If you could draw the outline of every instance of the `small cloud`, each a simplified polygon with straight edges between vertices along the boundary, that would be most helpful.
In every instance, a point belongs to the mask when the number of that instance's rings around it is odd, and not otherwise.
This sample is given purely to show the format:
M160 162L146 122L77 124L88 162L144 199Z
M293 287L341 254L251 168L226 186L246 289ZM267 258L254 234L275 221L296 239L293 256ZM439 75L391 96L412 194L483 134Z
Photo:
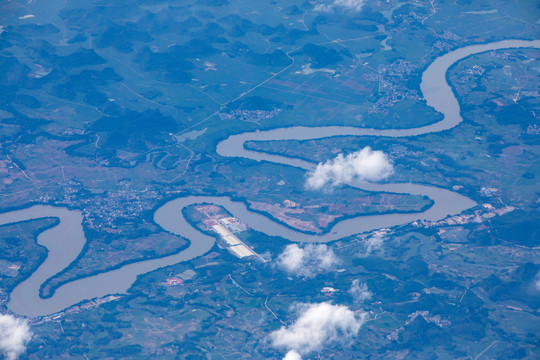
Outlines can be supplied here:
M354 279L352 283L351 287L348 292L354 299L356 303L361 303L372 298L372 292L370 291L365 283L360 283L358 279Z
M377 250L381 249L382 246L384 242L384 236L379 234L372 237L367 240L366 245L365 256L369 255L373 252Z
M536 290L540 291L540 272L538 272L535 278L534 282L534 286Z
M336 8L340 8L346 10L357 12L361 11L365 3L365 0L335 0L330 4L320 4L315 7L315 11L326 12L331 12Z
M381 151L374 151L368 146L363 149L345 156L339 154L336 158L325 163L319 163L315 169L309 173L306 183L306 188L316 190L327 187L332 188L344 184L348 184L354 180L375 182L386 178L393 173L393 168L392 164L386 155Z
M11 315L5 314L0 314L0 353L3 354L6 360L15 360L26 350L26 346L32 336L27 320L17 318Z
M283 359L284 360L302 360L302 358L300 354L294 350L290 350Z
M277 266L287 272L293 274L300 276L314 277L317 273L332 271L340 262L333 250L325 245L320 245L308 244L302 248L295 244L287 245L283 252L277 257Z
M318 12L332 12L333 8L333 6L331 5L324 4L320 4L315 6L314 10Z
M358 331L365 322L367 318L367 313L363 312L357 312L350 310L347 306L339 305L324 302L317 304L301 304L296 306L297 318L295 322L287 327L284 326L270 334L270 338L274 347L279 348L283 348L289 351L284 359L290 360L295 359L301 359L300 354L307 354L314 351L320 351L326 344L334 342L347 342L357 335Z
M365 1L366 0L334 0L333 6L334 5L335 6L344 8L350 10L359 11L363 8Z

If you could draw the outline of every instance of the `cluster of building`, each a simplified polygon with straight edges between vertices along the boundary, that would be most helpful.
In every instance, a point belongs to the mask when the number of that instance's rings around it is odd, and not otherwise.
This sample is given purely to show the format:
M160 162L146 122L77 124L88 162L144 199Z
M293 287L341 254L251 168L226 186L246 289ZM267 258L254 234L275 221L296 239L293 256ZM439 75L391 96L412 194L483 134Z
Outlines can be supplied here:
M526 133L529 135L539 135L540 133L540 128L538 125L534 124L530 124L527 128Z
M174 276L168 277L165 282L161 283L161 285L168 286L174 286L181 285L185 282L183 281L191 280L196 274L196 272L192 270L188 269L182 273Z
M380 65L377 70L377 74L372 74L366 75L366 80L377 81L379 85L378 93L379 98L370 110L370 113L385 113L387 108L398 102L409 99L415 101L420 99L418 92L407 87L404 79L418 67L411 62L403 60L398 60L390 65Z
M237 218L228 216L224 216L211 205L203 205L196 208L199 212L204 213L208 218L203 220L203 222L209 230L216 232L220 237L223 243L219 244L231 252L231 253L239 258L256 257L264 261L266 261L234 234L244 231L248 229L247 225L243 223Z
M76 128L69 127L64 129L59 133L62 135L83 135L85 134L85 130Z
M111 233L118 233L116 224L119 218L130 221L135 221L141 217L142 212L150 210L155 202L160 196L157 192L149 189L142 190L136 190L132 189L130 183L126 181L120 181L118 185L118 190L112 191L107 191L107 196L91 196L86 193L87 189L78 181L71 179L67 179L59 183L63 190L64 194L64 199L60 201L56 201L57 197L55 194L45 192L39 197L39 201L43 203L49 203L54 201L57 206L67 206L71 208L82 208L85 219L89 228Z
M500 191L496 188L484 187L482 187L480 191L482 195L486 196L490 196L498 193Z
M466 68L459 72L459 74L457 77L456 81L460 84L468 84L472 81L480 77L484 74L485 70L483 67L476 64L469 68Z
M0 306L2 306L6 304L8 300L8 294L1 289L0 290Z
M302 70L300 71L296 71L295 74L300 74L309 75L317 72L321 72L330 74L333 78L339 77L342 74L336 70L325 68L311 68L312 63L309 63L302 65Z
M275 107L271 111L261 110L233 110L227 113L219 113L220 120L228 120L235 119L243 121L256 122L261 120L268 119L272 118L278 115L281 111L283 110Z
M421 316L425 321L429 323L433 323L439 327L444 328L442 327L447 327L451 325L450 321L443 319L438 315L430 316L429 311L416 311L408 316L408 318L405 323L405 325L397 329L387 336L387 339L395 341L399 340L399 334L403 331L405 327L411 324L417 317Z
M403 158L407 159L416 158L420 157L423 154L421 153L422 152L409 150L408 148L403 145L395 145L390 147L389 152L389 156L393 159L398 159Z
M516 208L512 206L505 206L501 208L495 208L489 204L483 204L484 209L490 210L492 211L484 212L482 214L482 210L478 210L471 214L465 214L455 215L444 219L439 221L434 222L422 220L413 222L412 225L419 227L431 227L444 226L461 225L473 222L480 223L487 219L497 216L500 216L515 210Z
M36 323L40 323L50 321L56 321L68 314L78 313L82 310L85 310L97 307L105 303L117 300L121 298L121 296L115 295L109 295L107 296L86 301L79 305L75 305L60 312L49 315L47 315L40 317L36 321Z
M21 267L21 265L15 263L11 263L11 262L6 260L0 259L0 275L11 277L14 277L18 275Z
M220 235L221 238L227 245L228 250L234 255L240 258L248 257L257 255L252 249L247 246L231 232L221 224L216 224L211 226L211 229Z
M143 212L151 209L155 200L160 197L157 192L148 189L140 191L134 190L129 182L120 180L117 191L108 191L106 196L89 196L83 193L86 191L84 187L79 181L68 179L60 183L64 190L64 200L56 204L61 205L65 205L75 208L83 208L83 215L85 216L89 228L110 232L115 232L117 219L138 220Z

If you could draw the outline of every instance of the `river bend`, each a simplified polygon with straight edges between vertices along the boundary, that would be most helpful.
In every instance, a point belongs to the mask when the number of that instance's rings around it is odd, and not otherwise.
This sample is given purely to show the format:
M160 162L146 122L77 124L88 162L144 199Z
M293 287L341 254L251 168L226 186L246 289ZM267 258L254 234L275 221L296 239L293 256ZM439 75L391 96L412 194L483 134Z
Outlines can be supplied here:
M296 231L274 222L265 216L249 211L244 203L234 201L225 196L191 196L174 199L157 209L154 215L154 221L167 231L188 238L191 242L188 248L176 254L161 258L142 261L126 265L120 268L70 282L59 287L52 298L43 299L39 295L40 285L70 264L82 250L86 241L82 226L82 215L80 211L57 207L40 205L0 214L0 225L47 217L55 217L61 220L59 224L38 234L37 242L48 249L48 255L44 262L32 275L13 290L7 305L10 310L20 315L34 317L56 313L82 301L115 293L126 293L139 275L203 255L212 248L215 239L194 229L182 215L182 209L190 205L205 202L223 206L233 214L254 229L270 235L274 235L298 242L326 242L366 231L403 224L420 219L435 221L474 207L477 203L462 195L439 187L408 183L377 184L356 182L350 185L364 190L424 195L433 200L434 205L422 213L392 214L361 216L344 220L336 224L329 233L322 235L309 235ZM446 73L450 66L468 56L488 51L510 48L540 48L540 40L529 41L521 40L506 40L493 43L463 47L437 58L422 74L421 90L427 104L443 115L443 121L417 128L384 130L338 126L314 127L290 127L266 131L248 132L231 136L218 144L216 151L222 156L247 158L259 161L267 161L311 170L316 165L299 159L246 150L243 143L252 140L306 140L348 135L361 136L409 137L448 130L458 125L462 120L458 101L446 80Z

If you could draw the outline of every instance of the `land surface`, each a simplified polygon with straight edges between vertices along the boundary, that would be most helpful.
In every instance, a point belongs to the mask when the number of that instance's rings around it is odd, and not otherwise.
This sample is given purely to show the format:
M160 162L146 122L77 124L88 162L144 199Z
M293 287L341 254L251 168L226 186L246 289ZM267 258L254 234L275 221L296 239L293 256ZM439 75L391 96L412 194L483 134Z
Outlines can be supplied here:
M222 157L215 153L216 143L236 133L290 126L342 125L383 129L418 127L441 120L442 116L424 103L419 86L422 72L437 57L462 46L513 38L538 39L540 10L534 1L366 1L361 11L335 7L333 11L316 10L320 2L289 1L249 2L230 0L185 1L35 2L15 1L0 3L0 212L43 203L82 210L87 245L79 257L63 272L50 279L41 290L46 297L63 283L136 261L164 256L185 248L190 240L165 232L153 220L154 211L167 200L186 195L227 195L245 202L249 208L306 233L326 233L336 221L357 215L417 211L430 205L429 199L405 194L372 193L344 186L327 192L306 190L304 170L277 164ZM370 251L369 242L380 233L358 234L329 244L342 263L338 269L309 278L287 274L274 263L289 241L247 229L236 235L269 261L239 259L218 246L202 257L141 276L127 294L80 304L54 316L32 319L33 338L22 358L37 359L87 358L232 359L280 358L283 354L269 345L268 333L294 321L290 304L329 301L369 312L369 319L350 345L331 344L320 351L319 357L342 359L384 358L499 359L538 357L539 257L539 115L540 50L514 48L475 55L458 62L446 75L460 103L464 123L448 131L404 139L373 137L338 137L307 141L248 142L246 148L304 159L316 164L367 146L386 152L395 166L389 181L423 183L451 189L475 200L480 205L466 213L434 223L418 222L385 230L381 247ZM47 218L0 227L0 312L5 312L9 292L39 266L46 253L36 242L37 235L57 220ZM366 284L374 295L361 305L347 293L354 279ZM322 292L326 286L338 291Z

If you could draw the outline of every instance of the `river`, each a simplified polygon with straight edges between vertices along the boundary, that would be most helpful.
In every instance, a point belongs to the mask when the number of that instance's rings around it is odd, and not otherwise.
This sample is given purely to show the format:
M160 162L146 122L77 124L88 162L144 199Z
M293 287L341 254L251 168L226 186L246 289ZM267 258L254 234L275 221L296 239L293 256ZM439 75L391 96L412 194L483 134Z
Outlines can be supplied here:
M336 224L329 233L320 236L301 233L274 222L265 216L249 211L243 203L234 201L224 196L190 196L172 200L160 207L154 214L154 221L167 231L187 238L192 242L188 248L174 255L133 263L117 269L67 283L58 288L53 297L46 299L39 298L39 288L42 283L69 265L83 249L85 241L82 225L81 211L49 206L37 205L25 209L0 214L0 225L47 217L55 217L61 220L59 225L44 231L38 237L38 243L48 248L48 256L44 262L32 275L13 290L7 305L10 310L20 315L34 317L56 313L82 301L115 293L126 293L139 275L203 255L211 249L215 240L192 227L183 217L181 210L188 205L204 202L224 206L234 215L256 230L298 242L327 242L365 231L407 223L420 219L435 221L477 206L474 201L455 192L432 186L407 183L378 184L357 182L349 185L365 190L424 195L432 199L435 205L420 213L373 215L346 219ZM456 126L462 121L459 104L446 80L446 73L450 66L465 57L487 51L509 48L540 47L540 41L507 40L488 44L467 46L448 53L436 59L422 74L421 89L427 104L443 115L442 121L422 127L406 129L371 129L340 126L314 127L291 127L266 131L248 132L231 136L219 143L216 150L222 156L247 158L259 161L267 161L312 170L315 165L307 161L243 149L244 142L252 140L309 140L334 136L359 135L394 137L408 137L447 130Z

